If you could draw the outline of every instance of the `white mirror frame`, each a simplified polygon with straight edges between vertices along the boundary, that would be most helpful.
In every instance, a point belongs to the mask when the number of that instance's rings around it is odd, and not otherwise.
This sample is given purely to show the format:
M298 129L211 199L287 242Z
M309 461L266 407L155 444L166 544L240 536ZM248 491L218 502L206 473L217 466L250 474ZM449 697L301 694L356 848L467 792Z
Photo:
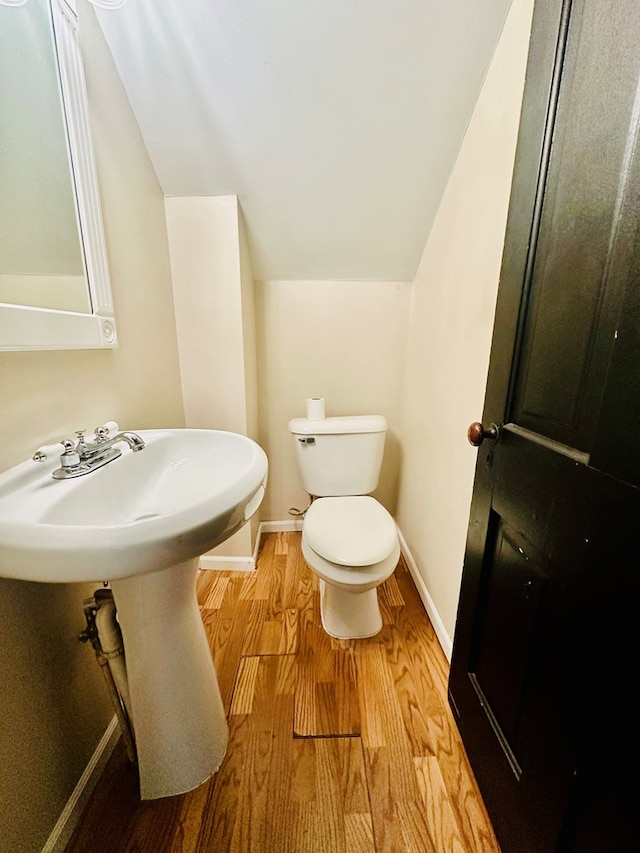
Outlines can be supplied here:
M31 350L111 348L118 345L98 186L90 129L85 79L78 39L78 21L75 0L49 0L52 18L63 109L67 131L79 226L86 275L90 294L92 313L80 313L0 303L0 350Z

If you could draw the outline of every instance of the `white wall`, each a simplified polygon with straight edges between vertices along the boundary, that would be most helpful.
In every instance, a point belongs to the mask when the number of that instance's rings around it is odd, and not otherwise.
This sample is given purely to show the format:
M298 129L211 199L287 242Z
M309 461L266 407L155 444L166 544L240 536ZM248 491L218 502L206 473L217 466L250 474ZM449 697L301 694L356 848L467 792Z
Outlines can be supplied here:
M164 191L173 197L239 193L247 222L254 269L259 280L294 279L411 280L508 8L510 0L366 0L207 2L200 0L130 0L116 13L104 9L98 13L137 115Z
M172 197L165 201L173 283L175 312L186 426L190 428L219 429L238 432L257 439L257 376L255 342L254 286L240 209L235 195L214 197ZM257 528L257 516L253 521L208 554L219 557L252 558ZM235 568L232 560L227 568Z
M260 440L270 460L270 478L262 515L263 520L290 520L289 507L303 508L309 503L296 467L293 440L286 426L291 418L304 416L308 397L325 397L327 417L354 414L383 414L389 424L381 482L375 494L391 512L395 511L400 463L399 427L411 288L410 284L393 282L317 281L263 281L256 283L258 342L258 375L260 391Z
M110 351L0 352L0 471L31 456L38 446L114 418L125 428L180 427L184 424L162 194L91 6L80 2L80 28L90 102L90 108L119 335L119 348ZM77 642L77 634L84 626L82 602L98 585L47 585L0 580L0 797L0 853L32 853L41 849L113 714L93 650Z
M516 141L533 4L531 0L514 0L500 41L480 95L430 235L413 286L403 408L402 463L397 520L450 641L453 637L462 569L476 452L465 440L468 424L481 418L498 281Z
M241 280L238 202L235 196L214 197L172 197L165 200L171 263L186 424L191 428L209 428L246 432L248 428L245 382L245 351L243 317L243 294ZM255 364L250 369L255 375Z

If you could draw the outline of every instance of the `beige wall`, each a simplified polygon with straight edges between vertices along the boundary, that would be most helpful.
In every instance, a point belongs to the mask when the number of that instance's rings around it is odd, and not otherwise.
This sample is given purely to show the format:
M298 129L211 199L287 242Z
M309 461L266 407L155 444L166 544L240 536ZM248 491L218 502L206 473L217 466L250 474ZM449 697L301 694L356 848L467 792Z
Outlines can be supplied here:
M259 415L258 406L259 394L257 364L255 284L248 245L246 229L241 209L238 207L240 279L242 306L243 340L243 353L245 369L245 397L247 428L247 434L259 442ZM255 550L260 522L262 517L262 506L259 511L254 514L247 525L245 535ZM219 546L218 552L222 552L224 546Z
M238 202L235 196L215 197L174 197L165 199L166 209L186 423L189 428L221 429L247 433L248 425L246 398L243 298L241 275Z
M235 195L215 197L171 197L165 202L174 294L175 311L186 425L190 428L231 430L257 438L257 377L255 343L254 283L247 249L241 212ZM252 558L259 517L254 516L253 521L208 554L215 557Z
M397 520L449 639L453 638L476 454L466 441L467 426L481 417L518 124L533 0L514 0L505 28L478 101L414 281L404 394L402 439L403 459Z
M119 347L112 351L0 353L0 470L31 456L39 445L68 435L78 428L91 428L111 418L129 429L184 425L162 195L90 5L81 3L80 24L119 335ZM82 601L97 585L46 585L0 580L0 847L1 853L33 853L42 847L113 714L92 649L78 643L77 634L84 624Z
M404 373L411 287L408 283L336 281L264 281L256 283L256 297L258 340L258 376L260 391L260 440L270 460L270 478L262 514L263 520L292 520L287 511L291 507L304 508L308 501L297 470L292 438L286 426L292 417L305 417L307 397L325 397L327 417L354 414L383 414L389 423L382 477L376 495L391 512L395 511L400 461L399 435L402 383Z

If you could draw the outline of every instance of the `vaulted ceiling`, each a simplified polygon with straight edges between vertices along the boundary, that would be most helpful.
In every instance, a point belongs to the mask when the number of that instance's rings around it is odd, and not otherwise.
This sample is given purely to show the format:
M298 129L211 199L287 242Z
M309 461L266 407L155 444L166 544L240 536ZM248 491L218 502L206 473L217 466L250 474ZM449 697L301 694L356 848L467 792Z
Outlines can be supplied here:
M98 10L98 17L132 105L162 188L166 196L237 194L244 212L255 277L266 279L412 280L511 0L231 0L130 0L119 10Z

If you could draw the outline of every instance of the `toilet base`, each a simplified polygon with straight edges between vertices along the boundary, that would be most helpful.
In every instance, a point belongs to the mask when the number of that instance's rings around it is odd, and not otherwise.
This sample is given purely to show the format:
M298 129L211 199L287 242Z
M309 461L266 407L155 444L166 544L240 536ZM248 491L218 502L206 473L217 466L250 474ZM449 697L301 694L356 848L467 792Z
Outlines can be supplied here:
M383 622L378 602L377 587L361 592L351 592L327 583L320 578L319 582L320 594L320 608L323 627L327 634L337 639L362 639L374 636L379 633L382 628Z

